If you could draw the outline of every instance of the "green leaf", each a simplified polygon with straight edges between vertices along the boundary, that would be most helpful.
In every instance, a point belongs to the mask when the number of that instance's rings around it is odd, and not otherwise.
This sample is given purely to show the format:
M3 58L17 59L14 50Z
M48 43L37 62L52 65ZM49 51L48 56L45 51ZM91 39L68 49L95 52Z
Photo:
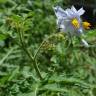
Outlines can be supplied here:
M0 34L0 41L4 40L8 37L6 35L2 34Z
M0 3L5 3L9 0L0 0Z
M57 84L48 84L44 86L41 90L46 90L58 92L68 92L68 90L67 89L58 87Z
M34 92L29 92L31 93L21 93L16 96L36 96Z

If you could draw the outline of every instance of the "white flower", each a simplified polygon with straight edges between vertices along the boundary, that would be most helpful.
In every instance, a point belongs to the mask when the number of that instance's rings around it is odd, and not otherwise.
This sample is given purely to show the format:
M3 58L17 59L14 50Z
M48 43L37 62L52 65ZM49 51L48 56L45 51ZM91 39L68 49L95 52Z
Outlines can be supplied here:
M82 19L81 20L81 15L83 15L85 11L83 8L81 8L78 10L77 11L73 5L70 9L68 8L65 10L64 11L61 7L57 6L55 7L54 8L55 14L57 18L57 24L58 26L61 30L62 31L67 33L68 35L73 36L75 35L76 36L80 37L81 35L82 33L83 35L83 29L84 29L83 25L86 27L86 28L90 28L89 27L90 24L86 23L83 24ZM82 43L84 40L82 41L81 39Z
M65 10L64 11L61 7L57 6L55 8L54 6L55 15L56 13L58 27L62 29L62 31L69 33L72 35L78 35L80 29L81 31L82 29L82 32L80 31L82 33L83 32L82 21L80 17L80 16L84 14L84 12L85 12L83 8L82 8L77 11L73 5L70 10L69 8Z

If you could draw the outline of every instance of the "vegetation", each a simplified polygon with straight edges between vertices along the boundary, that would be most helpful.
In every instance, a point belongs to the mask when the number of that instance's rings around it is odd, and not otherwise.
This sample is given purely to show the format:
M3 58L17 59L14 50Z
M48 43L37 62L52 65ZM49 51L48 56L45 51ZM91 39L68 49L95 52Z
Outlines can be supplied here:
M53 6L59 5L65 8L68 6L69 0L0 0L0 96L96 96L96 29L88 30L85 32L86 36L87 37L85 37L88 42L90 46L90 47L87 48L81 45L79 40L75 37L73 39L73 45L70 45L69 42L68 38L64 32L60 32L57 28L56 22L56 18L53 10Z

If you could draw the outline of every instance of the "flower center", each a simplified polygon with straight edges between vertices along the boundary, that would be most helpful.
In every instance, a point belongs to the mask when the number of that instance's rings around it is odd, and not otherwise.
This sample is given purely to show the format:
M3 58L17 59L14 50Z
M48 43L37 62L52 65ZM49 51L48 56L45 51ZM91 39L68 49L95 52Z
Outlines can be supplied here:
M75 28L79 28L80 26L80 25L77 19L75 17L74 20L73 18L71 22L72 24Z
M90 29L91 24L88 22L83 22L83 27L86 29Z

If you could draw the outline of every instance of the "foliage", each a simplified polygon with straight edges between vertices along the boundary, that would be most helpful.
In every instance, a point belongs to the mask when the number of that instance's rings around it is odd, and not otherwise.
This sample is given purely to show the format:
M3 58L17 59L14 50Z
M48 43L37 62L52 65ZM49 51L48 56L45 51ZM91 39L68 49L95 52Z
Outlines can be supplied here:
M56 5L59 5L63 7L66 7L68 2L67 0L0 0L0 96L96 96L96 47L95 49L96 43L96 30L90 30L84 33L86 34L86 37L85 37L91 46L88 48L81 46L79 40L77 40L74 36L73 41L73 47L72 45L68 45L68 38L64 33L60 32L58 32L55 20L56 20L52 7ZM43 79L40 80L38 74L34 68L34 67L35 62L39 67L40 73L43 78ZM22 32L21 35L21 40L20 37L20 32ZM32 56L32 58L30 58L30 53Z

